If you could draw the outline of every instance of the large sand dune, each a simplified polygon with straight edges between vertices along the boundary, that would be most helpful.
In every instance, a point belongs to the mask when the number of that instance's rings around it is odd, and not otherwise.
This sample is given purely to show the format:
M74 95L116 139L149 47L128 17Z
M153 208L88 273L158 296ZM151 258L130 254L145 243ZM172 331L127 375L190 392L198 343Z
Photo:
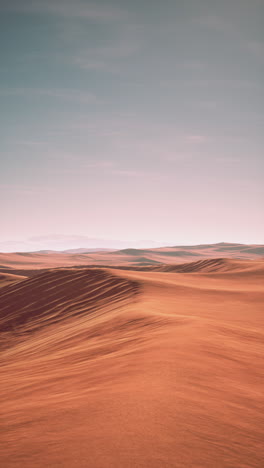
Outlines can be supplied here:
M1 359L1 467L91 467L96 468L123 467L230 467L249 468L263 466L263 356L263 338L264 262L227 259L209 260L166 266L149 266L146 271L138 271L137 267L105 269L95 268L56 268L41 272L32 270L32 257L24 256L23 263L35 275L0 289ZM16 258L12 266L19 266Z

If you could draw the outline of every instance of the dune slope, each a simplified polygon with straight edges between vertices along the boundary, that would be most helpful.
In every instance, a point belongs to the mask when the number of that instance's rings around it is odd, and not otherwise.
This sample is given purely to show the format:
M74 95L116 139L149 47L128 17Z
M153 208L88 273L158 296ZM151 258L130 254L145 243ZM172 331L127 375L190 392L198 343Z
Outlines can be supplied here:
M0 287L3 287L23 280L27 278L26 276L18 275L10 273L1 273L0 271Z

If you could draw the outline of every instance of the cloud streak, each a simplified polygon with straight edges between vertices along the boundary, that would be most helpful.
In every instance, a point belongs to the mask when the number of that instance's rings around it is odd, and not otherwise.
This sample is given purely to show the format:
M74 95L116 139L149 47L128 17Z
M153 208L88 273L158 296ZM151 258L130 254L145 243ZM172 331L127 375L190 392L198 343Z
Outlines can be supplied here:
M30 97L35 96L66 100L82 102L91 102L97 100L97 98L94 94L73 89L61 88L7 88L0 90L0 95L5 96L13 96Z
M16 13L25 13L46 15L50 15L61 18L66 18L70 19L77 18L96 21L106 21L121 20L124 16L124 11L111 5L99 5L95 3L86 2L79 0L72 1L70 0L22 0L18 1L14 1L8 5L2 6L0 7L0 11L8 11Z

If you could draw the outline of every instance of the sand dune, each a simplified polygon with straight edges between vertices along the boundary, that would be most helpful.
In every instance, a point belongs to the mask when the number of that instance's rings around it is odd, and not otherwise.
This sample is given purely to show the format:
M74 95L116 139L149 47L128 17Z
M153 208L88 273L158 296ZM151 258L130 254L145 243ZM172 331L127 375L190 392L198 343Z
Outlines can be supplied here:
M157 266L151 266L147 272L135 269L65 268L49 270L15 284L4 287L0 290L1 356L0 380L2 448L0 454L1 467L44 467L48 466L109 468L114 467L263 467L263 395L262 390L264 273L263 262L219 259L202 261L176 266L159 266L163 271L153 271Z
M93 265L104 266L102 265L121 266L135 265L142 266L160 264L171 264L193 262L199 260L206 260L214 258L228 258L248 260L264 259L264 245L251 245L220 243L221 244L203 245L199 246L167 247L151 249L126 249L114 251L93 251L88 252L88 249L76 249L72 252L68 251L64 252L52 252L52 251L17 253L0 253L0 271L10 268L15 269L21 269L50 268L68 266L82 265L86 266Z
M115 304L120 300L131 299L131 296L136 295L139 288L135 281L128 281L110 274L105 271L96 269L92 270L81 269L83 270L72 271L61 269L46 272L29 279L13 286L8 287L2 290L0 298L0 326L2 331L15 330L18 332L26 330L31 332L37 329L83 313L87 316L92 313L94 306L98 310L106 305Z
M191 262L176 264L164 264L140 266L130 264L126 266L121 265L113 268L128 270L156 272L185 273L217 273L221 272L238 273L250 272L263 274L264 264L264 260L254 261L234 260L223 258L213 258L215 259L199 260L195 262Z

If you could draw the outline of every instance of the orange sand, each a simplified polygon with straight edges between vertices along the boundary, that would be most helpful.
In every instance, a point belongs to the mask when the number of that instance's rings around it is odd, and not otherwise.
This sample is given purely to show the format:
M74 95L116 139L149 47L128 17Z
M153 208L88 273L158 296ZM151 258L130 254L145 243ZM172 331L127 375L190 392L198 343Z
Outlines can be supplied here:
M164 265L157 271L141 271L118 269L54 269L2 288L0 292L0 324L2 331L1 378L1 443L0 462L2 467L90 467L94 468L125 467L207 467L250 468L263 466L263 352L264 261L215 260L196 267L183 267L187 273L167 271Z

